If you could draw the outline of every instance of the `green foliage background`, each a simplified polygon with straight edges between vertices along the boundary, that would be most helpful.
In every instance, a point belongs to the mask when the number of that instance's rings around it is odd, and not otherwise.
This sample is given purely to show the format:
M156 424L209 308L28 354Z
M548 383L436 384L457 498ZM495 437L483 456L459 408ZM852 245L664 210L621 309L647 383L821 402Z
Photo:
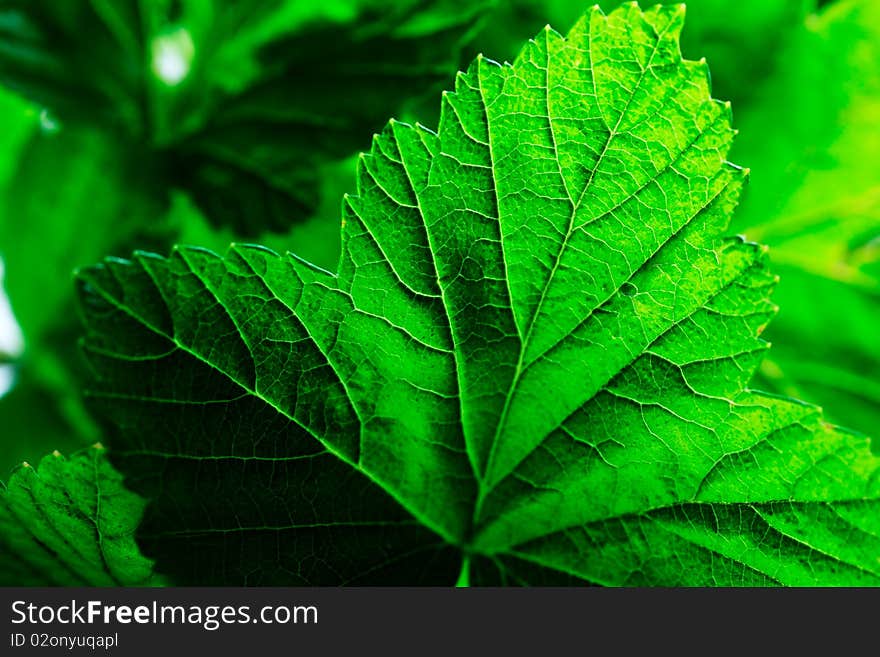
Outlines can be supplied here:
M65 453L102 440L102 430L80 402L82 363L77 345L81 331L73 298L72 271L109 255L126 255L136 248L164 253L176 242L222 250L232 241L254 242L295 253L327 269L335 269L339 246L339 198L354 187L354 159L391 115L435 125L437 90L451 87L454 74L478 52L499 61L510 57L545 24L570 26L586 7L570 0L496 2L340 0L321 2L262 0L232 3L209 0L103 1L0 0L0 248L8 297L24 342L19 348L12 325L0 330L0 371L15 378L0 397L0 463L5 470L56 449ZM771 269L782 278L774 299L782 309L765 336L775 344L754 386L821 405L833 422L876 436L880 417L880 42L880 5L872 0L690 0L683 46L686 57L710 61L714 97L732 101L738 137L730 159L751 169L751 182L734 221L735 229L770 246Z

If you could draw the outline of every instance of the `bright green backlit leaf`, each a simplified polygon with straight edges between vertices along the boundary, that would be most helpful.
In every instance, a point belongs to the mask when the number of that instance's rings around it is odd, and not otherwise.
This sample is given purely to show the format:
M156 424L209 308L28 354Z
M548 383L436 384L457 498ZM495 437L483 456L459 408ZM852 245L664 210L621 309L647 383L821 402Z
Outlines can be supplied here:
M95 446L66 458L56 451L43 459L37 468L25 463L12 474L6 485L0 484L0 584L7 586L117 586L158 585L161 581L152 574L152 563L140 554L134 539L134 532L142 515L145 502L122 486L122 478L107 462L102 446Z
M706 64L681 60L678 40L685 12L678 6L641 11L631 3L607 16L595 8L565 38L548 28L525 47L511 66L480 57L444 96L438 132L392 121L358 164L358 192L344 203L343 254L336 275L260 247L234 245L224 258L202 249L180 248L168 259L144 253L82 271L80 285L88 332L85 350L97 376L91 402L118 427L114 456L137 490L154 499L142 529L144 550L182 583L568 583L701 585L880 584L878 506L880 461L871 456L868 439L831 428L811 406L754 392L746 387L768 346L757 337L774 312L762 247L725 235L745 174L725 161L733 137L728 106L711 99Z

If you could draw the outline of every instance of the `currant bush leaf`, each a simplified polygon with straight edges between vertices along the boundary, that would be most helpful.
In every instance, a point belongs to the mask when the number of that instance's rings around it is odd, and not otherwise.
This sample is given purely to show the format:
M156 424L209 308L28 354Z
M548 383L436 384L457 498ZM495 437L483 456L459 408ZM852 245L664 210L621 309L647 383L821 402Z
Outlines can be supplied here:
M138 491L153 500L142 530L143 549L180 582L270 583L574 583L683 585L880 583L877 508L880 462L871 455L867 438L831 428L813 407L746 388L768 345L757 337L776 310L768 298L776 279L766 270L764 248L725 234L746 173L725 160L733 138L729 105L711 100L706 63L681 60L679 44L684 8L627 5L606 16L594 8L564 38L548 27L507 66L480 56L444 96L438 131L392 121L358 163L358 194L344 199L342 255L336 275L258 246L234 245L224 257L197 248L179 248L168 258L142 253L84 270L78 279L88 331L85 350L96 375L90 401L116 428L115 461Z
M140 554L133 538L146 502L123 486L121 476L107 461L102 447L98 445L66 458L57 452L44 457L37 468L25 463L12 474L5 486L0 483L0 584L7 586L116 586L157 585L162 581L153 575L151 562Z

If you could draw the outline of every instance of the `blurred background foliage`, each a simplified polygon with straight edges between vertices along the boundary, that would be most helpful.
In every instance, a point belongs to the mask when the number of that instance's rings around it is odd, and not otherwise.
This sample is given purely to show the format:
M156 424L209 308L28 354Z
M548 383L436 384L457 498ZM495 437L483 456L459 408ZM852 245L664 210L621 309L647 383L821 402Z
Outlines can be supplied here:
M296 253L328 269L335 268L339 245L339 205L343 193L354 190L354 157L391 116L435 126L439 92L478 51L496 60L509 59L547 23L564 32L591 3L568 0L113 0L0 0L0 270L17 324L11 321L7 300L0 297L0 447L0 470L54 449L68 451L100 439L101 433L80 403L79 326L72 296L71 271L108 255L125 256L135 248L165 252L176 242L222 250L232 241L249 241ZM880 8L877 0L690 0L682 50L688 58L709 60L715 97L734 102L735 124L742 130L730 159L752 169L751 183L734 222L734 230L768 244L781 281L775 298L782 310L766 334L775 346L754 385L823 405L831 420L877 436L880 419ZM619 3L600 2L607 11Z

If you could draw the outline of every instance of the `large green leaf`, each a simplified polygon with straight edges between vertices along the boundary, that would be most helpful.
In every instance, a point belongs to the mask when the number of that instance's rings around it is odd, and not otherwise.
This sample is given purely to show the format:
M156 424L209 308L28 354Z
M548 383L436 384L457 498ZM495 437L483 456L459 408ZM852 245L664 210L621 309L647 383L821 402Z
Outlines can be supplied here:
M822 404L831 419L873 433L880 424L880 344L876 330L880 317L880 132L880 5L870 0L841 0L810 19L782 53L779 70L756 95L757 100L736 115L743 136L737 141L736 157L750 162L755 173L734 227L771 246L772 265L782 279L776 299L782 309L766 337L778 346L762 369L762 384Z
M142 515L145 502L122 486L121 476L109 465L100 444L66 458L57 451L44 458L36 469L26 462L12 474L5 486L0 482L0 586L46 586L53 585L76 586L155 585L162 582L152 574L152 563L141 555L134 540L134 532Z
M829 427L815 408L746 388L767 347L757 336L773 313L763 247L724 235L745 174L725 161L732 137L729 106L710 99L706 65L681 60L678 41L684 13L680 6L641 11L630 3L608 16L594 8L564 38L549 28L526 46L511 67L479 57L445 97L438 132L392 121L360 162L358 192L344 205L343 252L336 275L260 247L236 245L223 257L195 248L178 248L169 259L144 253L89 268L79 278L88 332L85 349L96 375L91 401L115 426L115 461L137 490L152 499L141 535L142 547L182 583L515 583L688 584L880 584L878 508L880 461L871 456L868 439Z

